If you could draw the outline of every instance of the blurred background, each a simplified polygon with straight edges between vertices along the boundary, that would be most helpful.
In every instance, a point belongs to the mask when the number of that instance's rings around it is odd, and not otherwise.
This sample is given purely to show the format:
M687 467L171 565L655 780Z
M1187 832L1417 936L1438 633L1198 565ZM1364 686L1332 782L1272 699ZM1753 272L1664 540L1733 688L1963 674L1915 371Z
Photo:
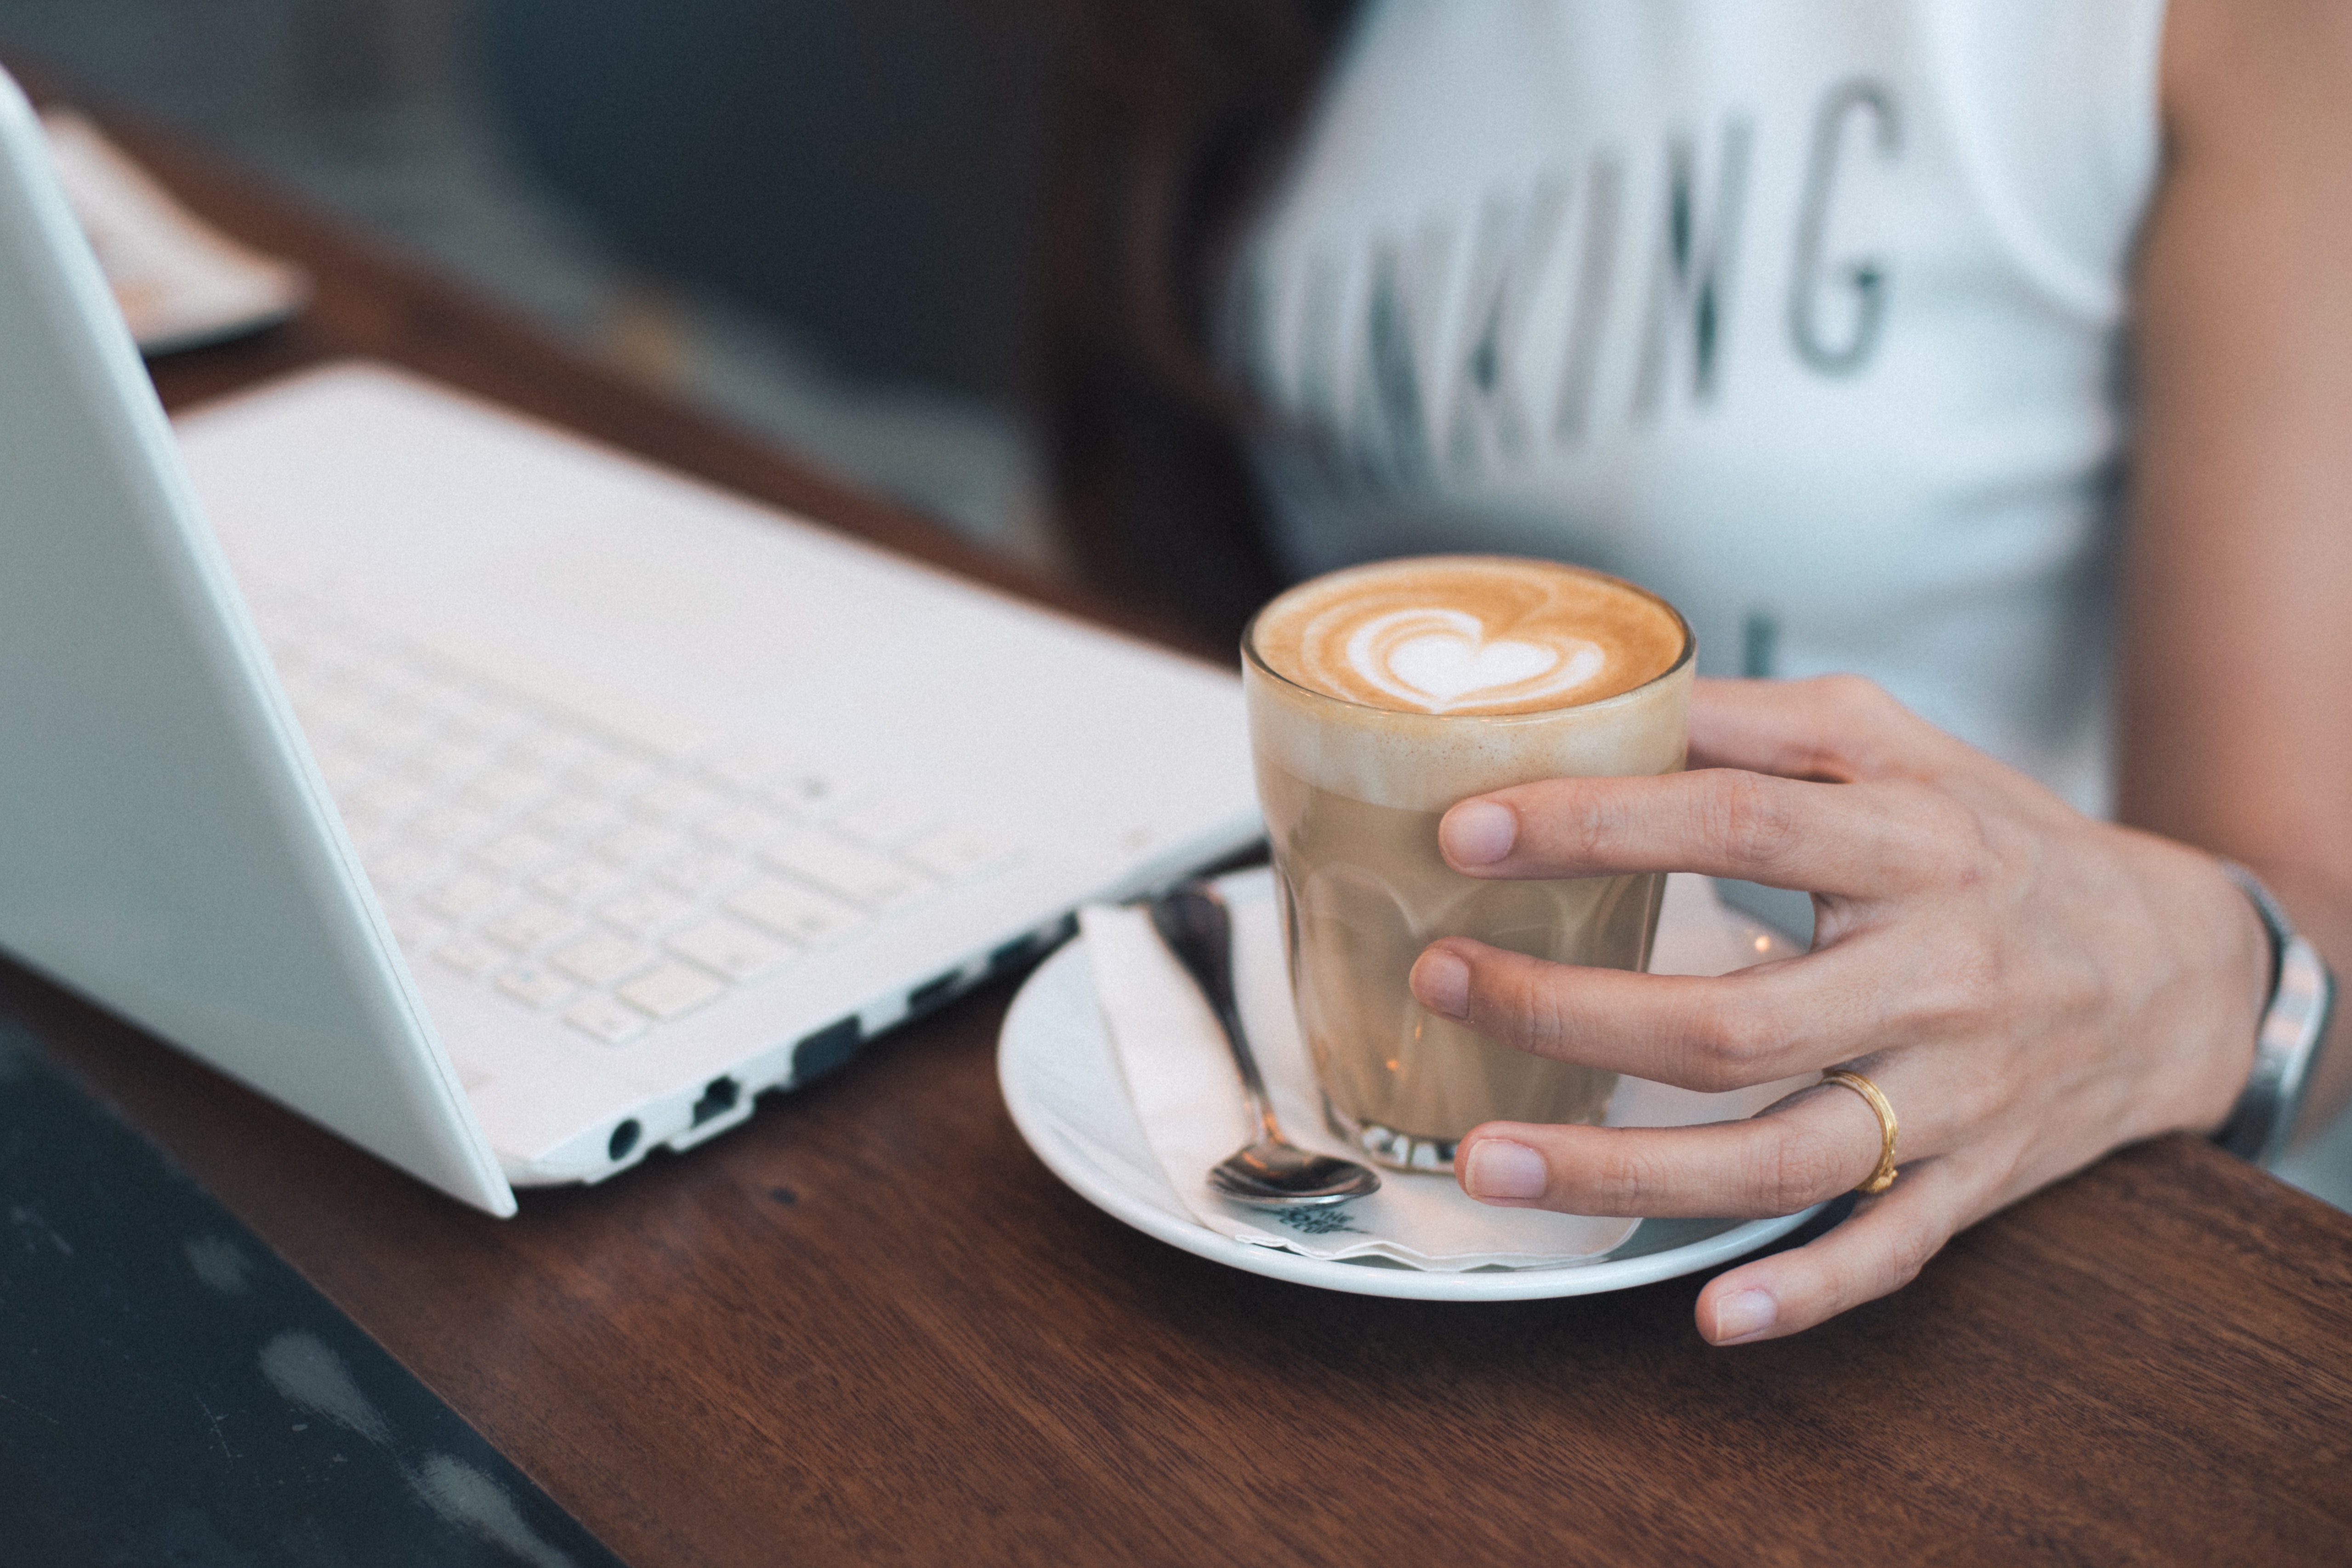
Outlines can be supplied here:
M0 0L0 58L38 70L79 100L173 127L446 269L619 369L1020 555L1048 562L1036 445L1016 409L1047 108L1047 36L1032 11L971 0Z

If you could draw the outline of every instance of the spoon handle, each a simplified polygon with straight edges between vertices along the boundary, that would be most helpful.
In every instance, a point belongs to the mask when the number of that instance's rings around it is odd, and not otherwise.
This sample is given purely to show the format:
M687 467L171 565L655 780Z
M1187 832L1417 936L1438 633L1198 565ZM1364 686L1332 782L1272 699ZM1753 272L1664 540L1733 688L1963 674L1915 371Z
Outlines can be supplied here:
M1154 928L1204 995L1222 1028L1241 1077L1248 1103L1266 1138L1279 1140L1280 1134L1261 1072L1238 1015L1232 976L1230 918L1223 901L1211 887L1200 882L1187 882L1151 901L1150 912Z

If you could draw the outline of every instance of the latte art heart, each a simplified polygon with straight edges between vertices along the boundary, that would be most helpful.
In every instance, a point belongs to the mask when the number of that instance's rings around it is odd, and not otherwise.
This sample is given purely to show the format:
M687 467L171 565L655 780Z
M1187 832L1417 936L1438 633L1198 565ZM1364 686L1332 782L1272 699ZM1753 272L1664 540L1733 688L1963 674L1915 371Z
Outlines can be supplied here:
M1372 710L1446 718L1501 718L1584 707L1624 695L1668 674L1691 651L1688 630L1670 605L1630 584L1561 563L1504 557L1439 556L1367 563L1328 574L1280 595L1254 621L1247 642L1251 659L1306 689Z
M1347 641L1347 662L1357 675L1388 695L1433 712L1443 712L1466 700L1484 703L1500 698L1537 700L1568 692L1599 676L1607 661L1603 649L1589 640L1560 635L1542 643L1512 637L1489 638L1478 617L1455 608L1423 607L1397 611L1365 621Z

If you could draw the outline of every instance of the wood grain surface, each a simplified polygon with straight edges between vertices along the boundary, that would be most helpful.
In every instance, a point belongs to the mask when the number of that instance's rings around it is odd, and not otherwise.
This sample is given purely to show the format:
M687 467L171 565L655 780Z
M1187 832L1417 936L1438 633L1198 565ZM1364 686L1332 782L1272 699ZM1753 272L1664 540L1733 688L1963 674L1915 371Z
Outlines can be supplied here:
M1696 1279L1559 1303L1433 1304L1340 1296L1228 1270L1129 1231L1065 1190L1021 1144L995 1089L992 1054L1011 987L1001 984L877 1043L846 1069L686 1157L659 1156L604 1187L529 1194L508 1223L471 1213L26 972L0 966L0 1005L89 1079L623 1557L646 1568L749 1563L2352 1563L2352 1220L2198 1142L2177 1138L2125 1152L1963 1236L1906 1290L1797 1339L1723 1352L1706 1347L1690 1323ZM323 356L356 351L399 362L929 559L1088 608L800 465L568 357L476 300L163 140L124 138L194 204L244 238L305 261L321 285L313 313L288 330L160 365L157 381L179 405Z

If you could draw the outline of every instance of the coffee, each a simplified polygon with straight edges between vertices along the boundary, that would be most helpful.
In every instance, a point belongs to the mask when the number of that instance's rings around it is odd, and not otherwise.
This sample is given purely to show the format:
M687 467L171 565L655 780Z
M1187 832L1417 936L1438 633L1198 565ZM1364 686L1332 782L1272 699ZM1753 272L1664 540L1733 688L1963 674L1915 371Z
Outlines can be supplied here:
M1657 597L1614 578L1552 563L1485 555L1391 561L1330 574L1290 591L1271 603L1254 621L1249 634L1257 657L1290 682L1341 700L1402 713L1497 716L1539 712L1603 701L1664 675L1683 658L1689 635L1679 616Z
M1411 995L1406 978L1419 951L1440 935L1462 935L1554 962L1640 969L1646 962L1664 879L1655 874L1538 881L1486 881L1454 873L1437 852L1436 826L1447 806L1469 795L1547 777L1653 774L1679 770L1685 754L1693 644L1682 618L1660 598L1616 579L1557 563L1497 557L1429 557L1348 569L1293 588L1262 611L1244 637L1244 676L1260 796L1272 840L1297 1012L1334 1126L1378 1161L1407 1168L1448 1169L1457 1140L1483 1121L1597 1121L1605 1110L1615 1075L1526 1055L1425 1012Z

